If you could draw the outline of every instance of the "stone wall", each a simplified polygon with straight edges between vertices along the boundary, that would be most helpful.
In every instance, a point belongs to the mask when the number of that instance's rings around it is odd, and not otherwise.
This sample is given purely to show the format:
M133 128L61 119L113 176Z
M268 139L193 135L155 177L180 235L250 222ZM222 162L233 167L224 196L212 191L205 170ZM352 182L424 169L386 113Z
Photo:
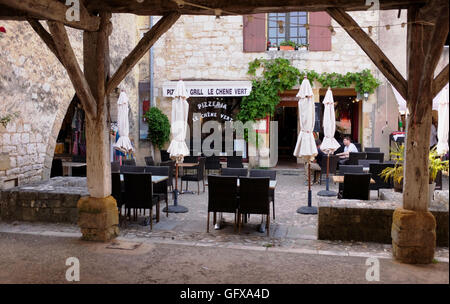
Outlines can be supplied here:
M401 200L366 201L323 198L319 200L318 217L318 239L325 240L355 241L385 243L388 244L392 243L391 234L392 221L393 213L396 208L401 207ZM437 246L448 247L449 235L449 216L448 205L434 204L429 209L435 218L437 223L436 232L436 240Z
M17 179L19 185L25 184L44 179L49 177L57 136L68 107L74 95L74 89L66 72L60 63L29 25L25 22L6 21L1 24L6 28L7 33L0 41L0 116L16 112L20 113L6 128L0 125L0 189L6 186L4 182L11 179ZM113 32L110 38L111 72L115 71L123 59L136 45L136 16L119 14L113 17ZM125 89L130 99L130 138L138 138L136 118L138 109L137 100L137 69L134 69L125 79L120 86ZM67 28L70 40L81 67L83 66L82 57L82 31ZM118 94L113 94L111 100L114 106L117 101ZM118 118L112 117L113 122Z
M74 177L56 177L46 181L17 187L0 191L0 219L3 221L19 221L60 222L77 223L78 215L77 202L81 197L89 195L86 184L86 178Z
M215 16L182 16L177 22L154 46L155 58L155 102L170 118L171 104L171 99L162 97L162 82L181 79L192 80L249 80L248 69L248 63L256 58L273 58L282 57L290 60L294 66L302 70L307 69L319 72L335 72L339 73L358 72L368 68L377 76L377 70L368 57L343 29L338 28L338 24L333 20L332 25L336 27L336 35L332 36L332 51L322 52L298 51L270 51L254 53L243 53L243 16L222 17L216 20ZM369 101L364 103L362 109L362 139L365 146L372 146L373 114L377 100L377 92L370 96ZM359 24L365 26L378 24L379 12L352 12L351 15L357 20ZM374 28L372 36L378 40L378 30ZM321 85L316 82L313 86L317 87ZM391 11L392 16L396 14Z

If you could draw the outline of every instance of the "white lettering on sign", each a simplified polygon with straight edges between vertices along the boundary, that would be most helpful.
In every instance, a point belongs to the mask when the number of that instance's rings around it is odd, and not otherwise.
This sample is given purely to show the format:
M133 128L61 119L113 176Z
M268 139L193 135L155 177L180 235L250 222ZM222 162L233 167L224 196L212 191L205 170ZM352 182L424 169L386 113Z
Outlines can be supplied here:
M227 97L236 96L247 96L250 94L252 87L252 83L249 81L186 81L185 84L187 91L191 97L212 97L229 96ZM163 97L172 97L176 86L176 82L170 82L163 83Z

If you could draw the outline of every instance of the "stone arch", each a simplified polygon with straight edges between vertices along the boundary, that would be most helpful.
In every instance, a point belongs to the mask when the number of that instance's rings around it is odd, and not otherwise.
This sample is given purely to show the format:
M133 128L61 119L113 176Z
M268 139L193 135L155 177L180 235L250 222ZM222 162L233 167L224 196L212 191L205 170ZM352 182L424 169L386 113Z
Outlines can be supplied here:
M73 98L61 101L60 105L56 114L52 129L48 138L46 145L47 146L46 150L46 154L44 162L44 165L42 173L42 180L46 180L50 178L50 173L56 145L56 141L64 119L67 113L69 107L73 99L76 98L76 94L73 94Z

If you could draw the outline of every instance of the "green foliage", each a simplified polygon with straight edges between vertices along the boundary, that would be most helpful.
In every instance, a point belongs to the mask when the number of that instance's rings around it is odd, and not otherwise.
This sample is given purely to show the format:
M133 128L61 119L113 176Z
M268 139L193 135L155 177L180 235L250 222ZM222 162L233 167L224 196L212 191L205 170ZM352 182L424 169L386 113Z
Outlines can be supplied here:
M401 184L403 177L403 172L404 150L404 146L403 144L399 146L395 145L391 150L391 155L396 161L394 168L386 168L381 172L380 176L384 178L386 182L392 178ZM443 161L437 153L435 146L429 153L429 182L430 184L434 182L439 171L449 171L449 160Z
M240 112L238 113L237 118L243 122L252 121L264 118L268 115L273 115L276 107L280 100L278 93L290 89L298 83L299 71L290 64L289 60L281 58L271 60L257 59L249 63L249 67L248 74L255 76L257 68L263 68L263 76L259 78L255 78L252 83L252 90L249 96L243 97L241 104Z
M170 131L170 125L168 117L159 109L155 107L153 107L143 115L148 125L148 137L152 143L157 146L161 149L165 143L169 141Z
M429 155L429 182L430 184L434 182L435 182L437 175L439 171L448 171L449 169L449 160L443 161L441 158L437 153L436 148L435 146L430 152Z
M253 121L263 118L274 113L276 107L280 100L278 94L293 87L297 84L299 79L306 77L312 84L316 79L323 87L342 88L348 88L354 85L356 91L362 94L367 93L372 94L381 83L371 74L370 69L366 69L361 72L353 73L349 72L344 75L337 73L327 73L325 72L320 74L313 70L306 70L300 71L291 65L289 60L281 58L271 59L272 60L259 59L249 62L248 74L254 76L252 91L249 96L244 97L241 103L241 109L236 118L244 122ZM256 71L260 68L264 69L262 77L256 78ZM280 45L291 45L291 41L285 41Z
M13 112L15 113L11 113L4 116L0 117L0 124L2 124L5 129L7 125L15 118L19 117L20 112Z
M280 43L280 46L290 46L295 47L297 44L293 41L287 40L289 41L284 41Z
M380 177L384 178L387 183L390 179L394 179L397 183L401 183L403 178L403 174L404 150L404 146L402 143L401 145L395 144L391 149L390 156L391 154L391 158L395 159L395 163L394 167L390 167L386 168L380 173Z

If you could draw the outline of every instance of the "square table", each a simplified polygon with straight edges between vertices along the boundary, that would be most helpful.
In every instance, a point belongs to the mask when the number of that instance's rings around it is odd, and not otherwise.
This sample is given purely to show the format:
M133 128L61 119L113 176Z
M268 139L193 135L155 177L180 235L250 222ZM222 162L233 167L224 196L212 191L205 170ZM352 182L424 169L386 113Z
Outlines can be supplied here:
M344 183L344 176L336 175L332 177L334 183ZM371 184L375 184L375 181L371 178L370 182Z
M67 176L72 176L72 168L75 167L82 167L86 166L86 163L77 162L73 162L67 161L69 162L62 162L62 164L63 168L67 168Z

